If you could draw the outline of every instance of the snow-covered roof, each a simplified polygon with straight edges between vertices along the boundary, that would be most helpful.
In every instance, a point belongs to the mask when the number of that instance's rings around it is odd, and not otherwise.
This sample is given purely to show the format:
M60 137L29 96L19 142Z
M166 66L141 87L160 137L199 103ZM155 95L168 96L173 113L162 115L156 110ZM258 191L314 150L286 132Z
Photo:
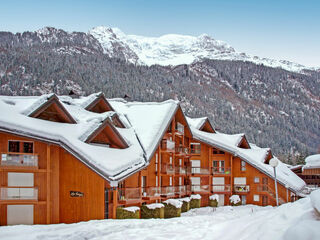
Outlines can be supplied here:
M188 124L198 129L200 129L203 125L208 119L207 117L195 118L186 117Z
M69 113L77 122L76 124L60 123L29 117L27 115L46 102L51 95L44 95L39 97L20 97L0 96L0 107L1 111L0 120L0 130L11 132L22 135L52 142L59 144L74 155L99 174L110 181L117 180L143 167L146 163L145 154L137 138L135 130L132 127L128 128L117 128L117 130L129 145L129 148L121 149L111 148L89 144L85 142L86 136L99 127L105 120L115 114L114 112L108 112L100 114L92 112L86 111L78 101L67 96L63 96L59 98L61 103ZM102 156L108 156L107 158Z
M306 163L303 168L304 169L320 168L320 154L314 154L316 155L311 155L306 158L305 161Z
M179 105L179 101L169 100L160 103L156 102L147 102L143 103L139 102L127 102L122 99L108 99L108 101L115 110L126 117L130 125L134 127L136 133L146 153L148 159L152 157L153 153L171 121L172 118L177 110Z
M269 176L274 178L273 168L268 164L265 163L265 160L271 150L268 148L261 148L253 144L250 144L251 149L246 149L238 147L238 141L241 135L230 135L219 133L209 133L199 130L192 126L191 127L192 133L194 138L200 141L208 144L215 147L223 150L237 156L251 165L255 167ZM305 182L294 173L284 164L279 160L279 164L277 167L277 178L280 183L285 186L296 192L300 192L305 186Z

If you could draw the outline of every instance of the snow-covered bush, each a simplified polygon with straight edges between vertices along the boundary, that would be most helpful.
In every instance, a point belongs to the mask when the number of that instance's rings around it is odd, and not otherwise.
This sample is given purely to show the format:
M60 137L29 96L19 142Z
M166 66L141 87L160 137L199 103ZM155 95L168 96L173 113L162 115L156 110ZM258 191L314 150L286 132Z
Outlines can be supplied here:
M184 198L177 199L182 202L181 212L186 212L190 210L190 201L191 201L189 197L186 197Z
M317 191L313 191L310 195L311 203L314 209L320 214L320 190L315 190Z
M183 204L182 202L176 199L169 199L163 202L164 206L164 216L165 218L180 217L181 215L181 208Z
M229 198L230 202L230 205L233 206L237 206L241 205L241 201L239 195L233 195Z
M201 196L198 194L194 194L196 195L191 195L190 198L191 199L190 204L190 209L195 208L200 208L201 206Z
M119 219L139 219L140 217L140 208L138 207L128 207L126 208L118 207L116 211L116 218Z
M219 196L216 194L212 195L209 197L209 206L213 207L217 207L219 202Z
M153 203L155 204L142 205L141 208L141 218L147 219L150 218L164 218L164 205L160 203Z

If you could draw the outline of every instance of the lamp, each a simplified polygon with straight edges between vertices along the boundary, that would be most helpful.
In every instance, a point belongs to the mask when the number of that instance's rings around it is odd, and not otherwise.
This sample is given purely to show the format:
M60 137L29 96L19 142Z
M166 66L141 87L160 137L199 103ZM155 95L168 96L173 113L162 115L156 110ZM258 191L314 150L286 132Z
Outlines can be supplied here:
M276 170L277 165L278 167L279 162L276 158L273 158L269 161L269 165L273 167L274 168L275 184L276 198L276 202L277 206L279 206L278 195L277 185Z

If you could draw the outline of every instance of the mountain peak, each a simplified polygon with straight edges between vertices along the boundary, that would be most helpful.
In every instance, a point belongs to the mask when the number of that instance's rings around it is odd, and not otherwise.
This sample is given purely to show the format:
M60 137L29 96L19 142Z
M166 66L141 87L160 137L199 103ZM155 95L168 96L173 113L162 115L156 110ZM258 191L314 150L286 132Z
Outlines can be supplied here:
M157 64L162 66L173 65L189 64L206 59L226 60L237 61L247 61L275 68L281 68L289 71L298 72L302 72L306 69L315 70L314 68L308 68L300 64L282 60L276 60L249 55L245 53L238 52L230 45L223 41L217 40L207 34L202 34L197 37L188 35L170 34L163 35L159 37L148 37L133 35L127 35L118 28L113 28L102 26L93 28L89 31L101 44L105 52L112 58L115 54L119 56L119 51L125 51L121 54L127 56L124 60L137 64L148 65L148 66Z

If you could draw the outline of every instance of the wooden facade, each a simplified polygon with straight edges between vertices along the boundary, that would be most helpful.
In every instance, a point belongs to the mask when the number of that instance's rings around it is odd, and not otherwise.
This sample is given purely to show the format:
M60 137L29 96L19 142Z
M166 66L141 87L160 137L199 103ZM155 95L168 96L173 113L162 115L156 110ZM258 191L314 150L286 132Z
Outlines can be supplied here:
M221 200L219 205L228 205L230 195L239 194L244 204L269 205L275 205L274 182L272 178L243 160L227 152L192 138L192 134L186 119L179 106L172 117L145 168L126 177L115 186L111 186L108 181L69 152L58 144L23 136L16 133L0 131L0 225L18 224L20 220L15 213L20 207L33 214L29 216L28 223L37 224L70 223L95 219L116 218L116 208L120 206L139 206L150 203L161 202L170 198L179 198L199 193L202 197L201 206L208 206L209 196L213 194L218 194ZM108 121L104 122L101 127L88 136L87 143L104 144L114 148L124 148L128 147L125 142L113 126L124 127L117 116L112 122ZM74 120L56 103L57 99L53 98L52 102L43 107L37 112L32 113L32 116L51 121L73 124ZM87 109L98 113L111 110L111 105L99 97L95 104L90 104ZM294 194L278 183L279 198L281 203L292 201ZM204 132L215 132L209 121L206 121L201 128ZM244 137L239 143L239 147L246 148L250 147Z

